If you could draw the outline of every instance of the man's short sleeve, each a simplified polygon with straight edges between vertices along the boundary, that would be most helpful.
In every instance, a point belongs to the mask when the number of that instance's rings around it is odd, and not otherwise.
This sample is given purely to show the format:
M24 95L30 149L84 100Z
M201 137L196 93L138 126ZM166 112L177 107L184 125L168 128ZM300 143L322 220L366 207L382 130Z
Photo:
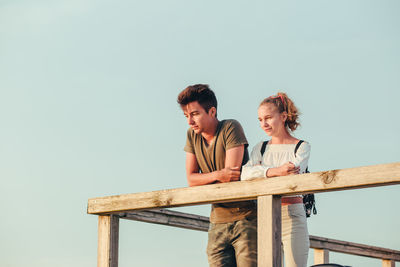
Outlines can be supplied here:
M246 148L248 144L248 143L244 133L244 131L242 127L238 121L234 120L229 120L227 127L225 131L226 141L226 150L230 149L231 148L236 147L240 145L245 145Z
M193 137L191 129L188 129L187 134L186 144L184 148L184 151L195 154L193 142Z

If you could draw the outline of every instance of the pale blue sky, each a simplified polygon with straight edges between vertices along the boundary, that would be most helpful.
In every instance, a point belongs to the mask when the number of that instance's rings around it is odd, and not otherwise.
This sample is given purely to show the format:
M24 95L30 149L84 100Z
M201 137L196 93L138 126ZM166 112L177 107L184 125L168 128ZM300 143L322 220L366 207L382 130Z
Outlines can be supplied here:
M346 168L399 161L400 143L399 139L400 57L400 1L316 1L96 1L92 0L48 1L2 0L0 4L0 148L1 176L0 265L5 267L96 266L97 240L97 217L86 213L87 199L100 196L149 191L186 186L183 149L187 124L176 102L176 95L190 83L208 83L215 92L219 101L219 115L220 119L235 118L242 123L251 147L266 137L258 126L256 108L262 99L281 90L287 92L302 112L302 127L294 134L312 144L310 170L315 171ZM317 194L318 215L308 220L310 234L400 250L398 205L400 186ZM205 233L121 220L120 245L120 266L207 266L205 251L207 237ZM332 253L331 260L339 263L367 267L380 266L380 261ZM183 208L179 210L208 215L209 206Z

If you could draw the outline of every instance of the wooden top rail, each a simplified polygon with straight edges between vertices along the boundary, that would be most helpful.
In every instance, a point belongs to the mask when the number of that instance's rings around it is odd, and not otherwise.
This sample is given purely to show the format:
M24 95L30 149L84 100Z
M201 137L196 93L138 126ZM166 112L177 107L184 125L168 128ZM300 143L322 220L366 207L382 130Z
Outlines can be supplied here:
M207 232L209 225L209 218L205 216L202 216L169 210L148 210L144 211L137 211L118 214L121 219L125 219L145 222L170 226L201 231ZM396 261L400 261L400 251L383 248L350 242L343 241L310 235L310 247L318 249L326 249L330 251L335 252L380 259L384 259Z
M103 215L107 214L120 213L126 211L141 210L194 205L255 199L259 196L268 195L286 195L301 194L309 192L322 192L351 189L400 184L400 162L395 163L328 171L280 177L279 178L259 179L251 181L246 181L216 184L202 186L163 190L151 192L128 194L96 198L89 199L87 213L92 214Z

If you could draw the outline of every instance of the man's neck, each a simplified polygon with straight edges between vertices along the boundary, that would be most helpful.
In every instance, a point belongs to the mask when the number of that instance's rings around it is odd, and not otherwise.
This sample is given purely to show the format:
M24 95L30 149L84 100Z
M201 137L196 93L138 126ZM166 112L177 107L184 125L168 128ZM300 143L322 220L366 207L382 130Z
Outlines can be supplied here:
M208 144L210 144L213 140L215 136L217 128L219 121L216 119L214 119L210 124L206 131L203 131L201 134Z

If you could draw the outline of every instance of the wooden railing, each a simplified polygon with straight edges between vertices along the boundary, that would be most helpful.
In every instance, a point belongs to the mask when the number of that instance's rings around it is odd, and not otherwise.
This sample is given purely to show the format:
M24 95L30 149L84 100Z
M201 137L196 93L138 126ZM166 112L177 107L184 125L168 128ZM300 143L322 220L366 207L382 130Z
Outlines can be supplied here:
M314 248L314 264L329 263L329 251L360 256L382 259L385 261L400 261L400 251L354 243L314 236L310 236L310 248ZM204 216L195 215L186 213L169 210L155 210L137 211L122 213L118 215L120 219L125 219L145 222L170 226L201 231L207 232L209 225L209 218Z
M104 197L89 199L88 204L88 213L99 215L98 234L98 267L116 267L118 263L118 246L119 222L120 218L144 221L204 231L208 226L208 218L206 217L165 210L148 210L163 208L257 199L258 213L258 266L276 267L281 265L281 196L352 189L389 185L400 184L400 163L392 163L379 165L305 174L268 179L260 179L252 181L235 182L140 193ZM310 237L311 247L315 249L315 264L328 262L329 251L339 252L382 259L383 266L395 266L395 261L400 261L400 251L386 249L319 237Z

